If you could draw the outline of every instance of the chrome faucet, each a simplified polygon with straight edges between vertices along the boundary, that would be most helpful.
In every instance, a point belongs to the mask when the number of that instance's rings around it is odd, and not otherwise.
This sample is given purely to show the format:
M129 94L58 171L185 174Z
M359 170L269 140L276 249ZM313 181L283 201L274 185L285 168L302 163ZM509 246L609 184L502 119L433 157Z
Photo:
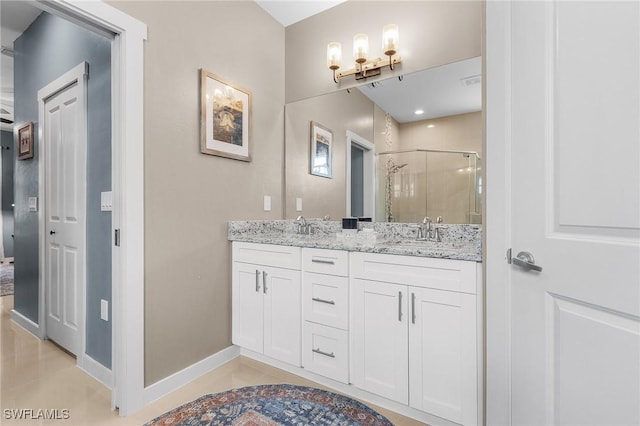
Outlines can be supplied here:
M311 234L311 224L307 223L305 218L301 215L297 217L296 221L298 224L297 229L297 233L300 234L307 235Z
M441 232L440 234L441 228L439 227L434 227L433 238L436 242L440 242L442 241ZM443 220L442 216L438 216L436 219L436 223L440 224Z
M417 238L419 240L428 240L432 238L432 223L430 218L429 217L425 217L422 222L422 225L418 227Z

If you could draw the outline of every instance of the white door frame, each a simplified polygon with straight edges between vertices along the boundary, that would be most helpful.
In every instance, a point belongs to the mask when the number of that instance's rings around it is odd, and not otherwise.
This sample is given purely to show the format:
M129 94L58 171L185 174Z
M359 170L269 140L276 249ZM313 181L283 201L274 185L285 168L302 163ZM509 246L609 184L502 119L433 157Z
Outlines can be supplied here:
M97 32L115 34L112 44L112 187L113 195L112 232L119 228L121 245L112 249L112 316L113 344L111 377L103 378L112 382L112 406L118 406L120 415L126 416L144 406L144 182L143 141L144 137L143 114L144 97L143 86L144 74L143 47L148 34L146 25L102 1L54 0L32 0L34 6ZM35 334L42 338L43 327L31 327ZM41 292L39 324L42 324L42 307L44 300ZM20 315L12 315L14 319L19 320Z
M485 84L485 138L484 142L485 162L484 172L485 194L483 218L485 222L484 263L486 293L485 304L486 326L485 337L486 351L485 382L486 424L511 425L511 293L511 270L506 261L506 251L511 241L511 162L511 28L510 24L511 8L510 1L485 1L485 46L483 55L484 67L483 72Z
M375 146L373 143L351 131L346 131L346 175L345 179L346 191L346 216L351 217L351 152L352 144L364 151L364 165L363 169L364 177L364 182L363 186L365 190L363 203L364 205L363 213L365 217L370 217L375 221L375 153Z
M47 334L47 310L46 271L47 261L46 212L47 208L46 193L46 172L45 165L48 154L46 146L44 121L46 100L63 91L76 82L80 93L79 100L80 111L83 116L80 126L79 133L82 137L82 142L87 144L87 82L89 70L87 62L83 62L48 84L37 92L38 106L38 175L39 201L38 218L39 240L39 320L40 338L45 338ZM78 328L80 335L80 353L76 354L77 365L86 370L89 362L86 352L86 269L87 260L85 243L84 252L84 265L85 277L80 278L79 295L80 301L78 324ZM85 213L85 228L83 237L86 237L86 210ZM85 148L85 164L86 162L86 146Z

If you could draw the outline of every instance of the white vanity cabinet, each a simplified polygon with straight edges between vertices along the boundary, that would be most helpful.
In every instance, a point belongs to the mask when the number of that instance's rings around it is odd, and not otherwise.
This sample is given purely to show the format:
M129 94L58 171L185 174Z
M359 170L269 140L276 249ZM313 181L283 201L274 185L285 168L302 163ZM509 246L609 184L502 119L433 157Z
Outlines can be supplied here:
M351 253L351 292L352 300L351 323L352 346L351 359L352 383L360 388L459 424L470 425L479 423L478 398L478 355L479 351L478 332L478 292L480 288L476 262L363 253Z
M300 348L301 344L301 248L295 247L239 242L233 242L232 290L232 340L234 344L281 361L300 366L301 362Z
M302 254L303 282L303 328L302 355L303 367L307 370L343 383L348 383L349 379L348 348L348 340L349 284L348 276L349 266L349 253L344 251L308 248L303 248Z

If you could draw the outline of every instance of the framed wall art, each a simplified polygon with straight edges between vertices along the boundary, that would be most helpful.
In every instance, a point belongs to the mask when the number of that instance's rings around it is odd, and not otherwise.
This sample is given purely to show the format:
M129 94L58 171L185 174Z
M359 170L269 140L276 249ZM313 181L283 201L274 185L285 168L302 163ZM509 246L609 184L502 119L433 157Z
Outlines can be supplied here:
M34 146L33 123L29 122L17 128L18 142L18 151L17 160L23 160L33 158L34 154Z
M201 152L205 154L214 155L244 161L251 162L251 122L252 94L249 90L233 84L208 71L200 69L201 83L200 89L201 99Z
M311 120L310 129L310 174L327 178L332 178L333 139L333 131L322 125Z

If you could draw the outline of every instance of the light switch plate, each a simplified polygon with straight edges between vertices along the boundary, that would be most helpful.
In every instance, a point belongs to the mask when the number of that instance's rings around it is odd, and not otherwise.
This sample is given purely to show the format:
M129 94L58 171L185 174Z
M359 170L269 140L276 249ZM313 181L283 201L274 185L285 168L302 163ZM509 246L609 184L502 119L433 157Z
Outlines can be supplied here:
M30 212L37 212L38 208L38 198L36 197L29 197L28 200L28 208Z
M296 198L296 211L301 212L303 210L302 207L302 198Z
M101 211L112 211L113 205L113 200L112 191L107 191L105 192L101 192Z
M108 301L101 299L101 311L100 318L105 321L107 321L109 320L108 307Z
M264 211L271 211L271 197L267 195L265 195L264 198Z

